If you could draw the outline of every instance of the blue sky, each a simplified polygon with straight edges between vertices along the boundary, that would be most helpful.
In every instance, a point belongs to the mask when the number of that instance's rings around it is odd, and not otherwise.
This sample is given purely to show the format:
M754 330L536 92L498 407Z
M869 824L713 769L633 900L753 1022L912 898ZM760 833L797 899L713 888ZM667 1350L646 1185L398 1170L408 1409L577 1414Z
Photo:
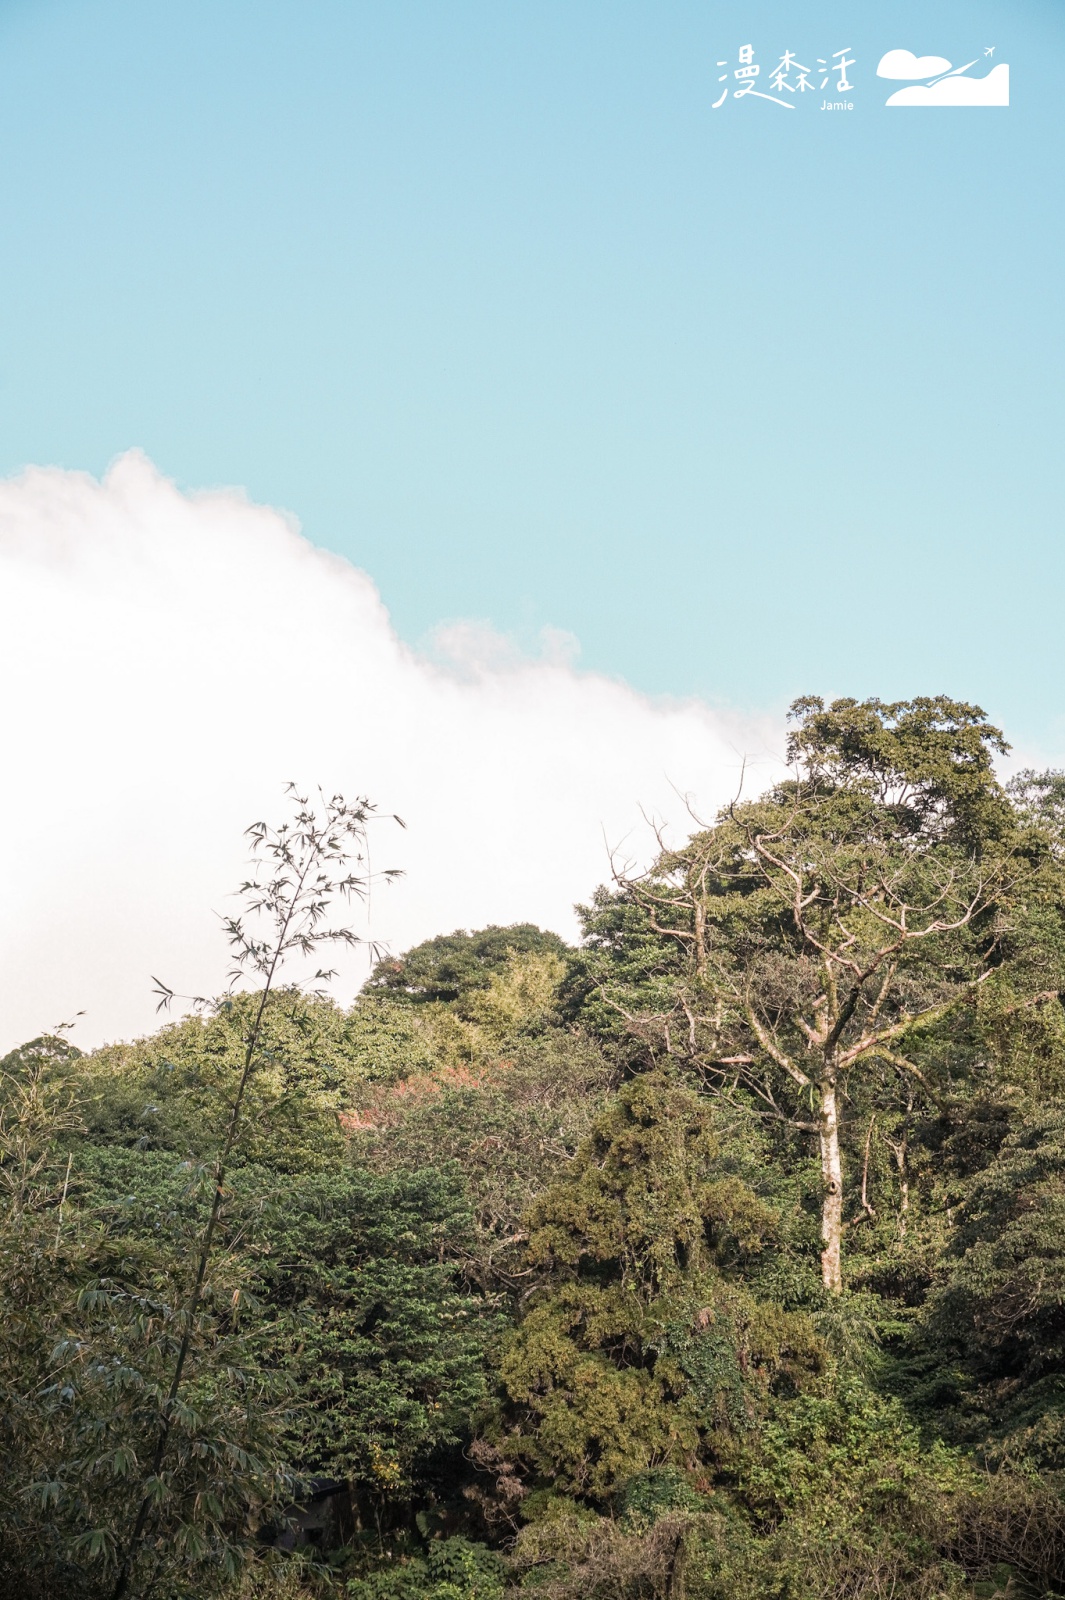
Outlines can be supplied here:
M776 707L801 691L899 696L940 691L978 700L1015 735L1065 757L1061 174L1065 160L1065 13L1050 3L732 5L671 0L208 0L5 0L0 18L0 472L34 462L99 471L134 444L185 487L230 483L297 514L310 538L367 568L410 642L446 618L478 617L530 641L545 623L577 634L584 663L655 693L696 694L739 707ZM874 64L891 47L966 61L991 45L1012 70L1009 110L888 111ZM719 60L750 41L766 72L786 47L805 59L852 47L853 113L730 102L714 113Z

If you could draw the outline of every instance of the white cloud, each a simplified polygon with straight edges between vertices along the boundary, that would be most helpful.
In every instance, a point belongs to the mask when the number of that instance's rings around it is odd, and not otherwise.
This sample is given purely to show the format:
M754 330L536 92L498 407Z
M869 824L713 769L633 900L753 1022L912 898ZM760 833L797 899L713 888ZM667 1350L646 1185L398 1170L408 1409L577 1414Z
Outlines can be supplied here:
M888 79L922 79L929 78L950 70L952 63L945 58L932 55L917 57L910 50L896 49L887 52L880 60L877 69L877 75Z
M946 77L931 85L913 84L894 92L886 102L886 106L917 107L1009 107L1009 64L1000 62L985 77L973 78L962 75Z
M285 779L369 796L405 817L407 833L383 825L375 837L376 863L406 868L406 878L374 895L371 931L397 949L442 930L527 919L573 934L572 905L607 875L604 837L646 855L641 805L684 826L684 810L670 783L695 794L705 815L735 791L743 752L762 758L753 783L767 782L780 724L731 718L696 702L656 703L616 681L575 669L573 639L549 630L540 659L525 658L489 630L465 624L438 631L431 660L402 645L368 576L310 545L283 516L232 491L184 495L134 452L121 458L102 482L56 469L35 469L0 484L0 668L5 686L0 731L5 758L0 866L0 1048L86 1010L73 1038L85 1044L153 1027L150 973L186 992L212 992L223 984L226 950L215 917L243 872L242 830L254 817L281 818Z

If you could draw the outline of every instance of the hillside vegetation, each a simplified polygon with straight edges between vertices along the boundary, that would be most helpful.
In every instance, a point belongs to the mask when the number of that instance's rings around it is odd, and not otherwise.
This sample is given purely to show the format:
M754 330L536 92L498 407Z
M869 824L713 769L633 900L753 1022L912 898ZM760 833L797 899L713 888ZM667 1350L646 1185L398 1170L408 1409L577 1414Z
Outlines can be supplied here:
M807 699L792 708L791 777L757 799L741 799L637 876L619 875L584 907L579 947L530 925L449 934L382 960L351 1009L289 982L285 959L349 939L333 914L364 887L357 852L373 808L332 799L250 839L264 868L245 887L246 914L229 924L237 977L231 992L142 1040L82 1054L61 1036L34 1039L0 1061L0 1368L0 1593L29 1600L527 1600L863 1600L1065 1593L1065 776L1025 773L1003 788L992 761L1006 746L978 708L940 698L897 704Z

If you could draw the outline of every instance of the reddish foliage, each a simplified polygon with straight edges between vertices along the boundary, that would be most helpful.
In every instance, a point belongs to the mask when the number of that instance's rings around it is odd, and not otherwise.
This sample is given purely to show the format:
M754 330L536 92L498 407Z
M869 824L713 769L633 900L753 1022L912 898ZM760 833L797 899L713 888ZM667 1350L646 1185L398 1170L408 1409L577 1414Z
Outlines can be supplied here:
M349 1135L368 1129L380 1128L397 1120L405 1106L425 1100L446 1090L473 1090L486 1087L512 1064L502 1059L485 1066L440 1066L429 1073L415 1074L389 1085L368 1085L368 1099L361 1107L337 1113L342 1132Z

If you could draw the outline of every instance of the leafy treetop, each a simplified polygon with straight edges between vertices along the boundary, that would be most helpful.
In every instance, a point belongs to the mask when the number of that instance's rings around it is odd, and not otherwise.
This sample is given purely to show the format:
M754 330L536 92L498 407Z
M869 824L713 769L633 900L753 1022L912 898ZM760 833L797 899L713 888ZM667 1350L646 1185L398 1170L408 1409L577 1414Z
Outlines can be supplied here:
M568 948L562 937L528 922L505 927L493 925L473 933L460 930L425 941L398 958L380 960L366 989L384 991L412 1004L437 1002L452 1003L471 990L489 988L493 975L502 973L514 956L526 954L564 956Z
M1010 809L992 768L993 754L1006 754L1010 748L1000 730L989 723L981 707L940 695L895 702L839 698L827 705L819 696L804 696L792 703L788 716L796 725L788 737L787 758L818 788L865 790L877 802L891 811L895 824L906 832L948 835L971 846L999 837L1009 827Z

